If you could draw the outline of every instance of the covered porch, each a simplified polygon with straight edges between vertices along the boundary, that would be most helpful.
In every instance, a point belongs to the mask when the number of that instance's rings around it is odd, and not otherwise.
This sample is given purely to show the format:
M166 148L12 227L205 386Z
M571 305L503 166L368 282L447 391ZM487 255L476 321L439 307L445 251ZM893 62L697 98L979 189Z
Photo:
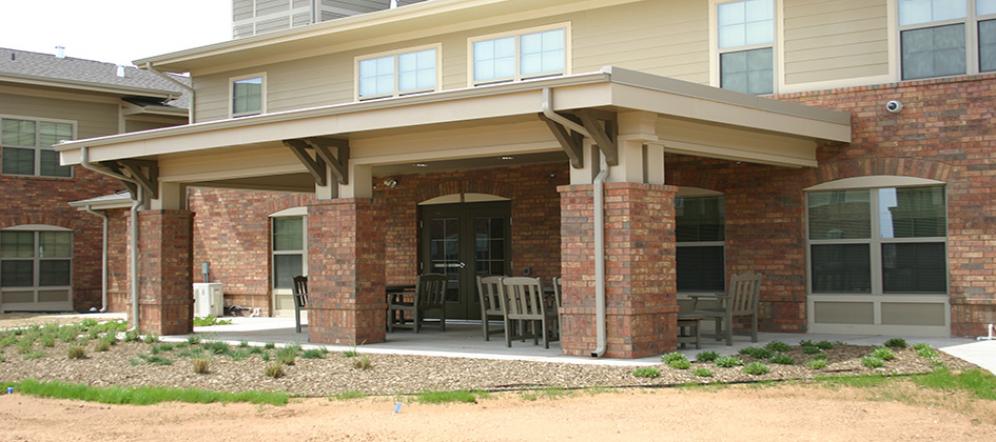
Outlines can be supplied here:
M66 143L59 147L64 164L82 164L122 178L148 204L139 216L139 327L157 335L183 335L193 331L191 286L197 265L192 259L193 214L185 207L187 186L298 192L308 197L304 247L310 288L307 339L310 343L374 348L443 339L451 353L475 344L504 349L499 339L484 343L478 326L468 324L443 333L430 329L421 334L386 333L386 285L413 283L417 274L444 273L451 277L448 300L456 318L473 320L480 315L473 277L492 274L564 279L560 345L535 352L587 357L603 346L606 356L624 358L651 357L676 348L678 300L675 271L675 198L682 191L665 177L665 157L674 154L791 168L815 168L818 145L850 142L850 114L758 98L612 67L596 73L313 108ZM451 256L433 255L433 241L446 240L449 219L465 225L467 248L457 247ZM604 213L604 241L597 241L596 213ZM604 257L605 278L597 276L596 261ZM483 233L488 238L486 250L475 246ZM473 229L483 217L489 220L480 232ZM466 344L459 338L468 329Z

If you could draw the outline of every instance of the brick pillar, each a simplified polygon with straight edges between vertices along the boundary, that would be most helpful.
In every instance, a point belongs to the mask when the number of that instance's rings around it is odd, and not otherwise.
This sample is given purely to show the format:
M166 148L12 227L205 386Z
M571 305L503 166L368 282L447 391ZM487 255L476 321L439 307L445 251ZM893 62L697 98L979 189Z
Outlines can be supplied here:
M188 334L193 332L192 254L193 234L193 213L185 210L149 210L139 212L139 302L140 328L142 332L160 335Z
M310 342L318 343L356 345L385 341L386 311L385 284L385 235L384 222L376 205L368 198L342 198L309 205L308 224L309 321L308 333Z
M605 222L607 357L635 358L655 355L676 349L677 321L674 228L674 197L677 189L672 186L630 183L607 183ZM567 355L587 356L596 347L593 211L592 185L572 185L558 187L561 197L561 221L563 300L562 348Z

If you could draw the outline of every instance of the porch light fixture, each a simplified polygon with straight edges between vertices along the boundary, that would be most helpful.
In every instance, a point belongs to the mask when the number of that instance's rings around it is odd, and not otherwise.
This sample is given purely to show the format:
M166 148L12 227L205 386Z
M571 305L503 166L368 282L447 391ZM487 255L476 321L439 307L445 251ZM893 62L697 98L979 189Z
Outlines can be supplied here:
M429 166L425 163L417 163L413 166L420 168L425 168Z
M388 188L393 189L397 187L399 183L397 179L395 178L389 178L384 180L383 184Z
M501 159L505 161L515 160L514 159L516 158L512 156L502 156Z

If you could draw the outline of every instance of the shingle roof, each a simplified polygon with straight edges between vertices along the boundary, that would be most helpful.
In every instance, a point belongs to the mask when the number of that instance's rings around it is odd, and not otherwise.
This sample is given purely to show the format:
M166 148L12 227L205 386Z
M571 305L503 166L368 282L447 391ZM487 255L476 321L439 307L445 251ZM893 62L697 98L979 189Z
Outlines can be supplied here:
M117 64L69 57L58 58L54 55L0 47L0 76L6 75L25 78L35 78L58 82L64 82L68 85L88 85L127 89L140 89L134 94L141 97L143 90L150 95L160 95L175 94L180 97L163 104L186 108L188 100L183 88L155 74L126 65L124 77L117 77ZM189 84L189 77L172 75L179 81Z

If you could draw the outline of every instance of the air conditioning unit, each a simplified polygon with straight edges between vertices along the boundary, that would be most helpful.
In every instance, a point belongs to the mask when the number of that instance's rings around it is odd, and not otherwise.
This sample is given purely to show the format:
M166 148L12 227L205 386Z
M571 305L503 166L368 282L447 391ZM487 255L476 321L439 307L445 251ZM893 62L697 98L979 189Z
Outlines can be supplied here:
M194 315L197 317L205 317L210 316L219 317L223 316L223 283L193 283L194 301Z

